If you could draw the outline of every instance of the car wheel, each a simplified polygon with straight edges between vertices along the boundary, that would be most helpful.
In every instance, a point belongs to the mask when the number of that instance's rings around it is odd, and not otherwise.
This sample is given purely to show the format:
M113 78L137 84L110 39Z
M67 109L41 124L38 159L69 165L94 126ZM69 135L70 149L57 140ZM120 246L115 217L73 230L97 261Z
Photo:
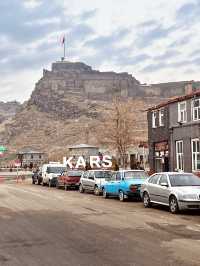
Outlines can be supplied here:
M99 196L100 194L99 188L96 186L94 188L94 195Z
M108 195L105 188L103 190L103 196L105 199L108 198Z
M150 208L151 207L151 203L149 195L146 191L143 196L143 203L145 208Z
M121 202L125 201L124 193L121 189L119 192L119 199Z
M171 196L169 200L169 204L170 212L174 214L178 213L179 211L178 201L177 200L175 196Z
M84 193L84 190L82 184L80 184L79 187L79 191L80 193Z

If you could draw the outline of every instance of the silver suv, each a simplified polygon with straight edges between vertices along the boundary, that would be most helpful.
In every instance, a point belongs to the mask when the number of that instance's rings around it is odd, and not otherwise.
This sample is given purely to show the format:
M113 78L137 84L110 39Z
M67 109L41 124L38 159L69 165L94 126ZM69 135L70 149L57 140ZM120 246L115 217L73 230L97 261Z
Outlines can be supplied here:
M113 173L113 172L109 170L88 170L82 174L80 181L79 190L80 193L84 193L85 191L92 192L96 195L98 196L98 195L102 194L102 188L101 190L102 184L104 181L105 183L105 179L110 179Z
M184 173L171 172L167 173L157 173L153 175L145 181L141 188L141 197L143 198L143 202L145 207L151 207L152 203L159 204L169 206L169 208L172 213L176 213L180 210L187 209L200 209L200 178L190 173Z

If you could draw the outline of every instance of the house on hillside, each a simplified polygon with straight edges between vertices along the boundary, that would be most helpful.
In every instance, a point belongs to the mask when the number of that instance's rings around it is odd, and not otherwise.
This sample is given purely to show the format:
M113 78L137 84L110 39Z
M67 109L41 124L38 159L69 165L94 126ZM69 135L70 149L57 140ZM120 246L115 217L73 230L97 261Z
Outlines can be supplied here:
M86 144L78 144L80 145L69 146L68 148L68 152L69 156L73 156L77 158L77 157L82 156L87 159L90 157L88 156L97 156L99 152L99 148L96 146L94 146Z
M17 155L18 159L21 163L21 167L27 167L29 168L38 167L40 166L46 161L47 157L45 153L34 149L30 147L25 147L17 152Z
M166 171L182 171L200 173L200 90L195 90L183 96L177 97L149 109L147 114L148 122L149 155L150 169L155 172Z

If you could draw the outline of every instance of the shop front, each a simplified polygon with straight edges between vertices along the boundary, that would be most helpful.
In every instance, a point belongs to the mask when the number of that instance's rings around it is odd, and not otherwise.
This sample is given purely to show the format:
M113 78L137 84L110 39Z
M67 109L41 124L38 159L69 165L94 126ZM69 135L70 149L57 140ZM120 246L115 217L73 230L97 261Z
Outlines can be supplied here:
M155 172L168 172L169 170L169 148L168 141L162 141L164 142L155 143L154 150L154 166Z

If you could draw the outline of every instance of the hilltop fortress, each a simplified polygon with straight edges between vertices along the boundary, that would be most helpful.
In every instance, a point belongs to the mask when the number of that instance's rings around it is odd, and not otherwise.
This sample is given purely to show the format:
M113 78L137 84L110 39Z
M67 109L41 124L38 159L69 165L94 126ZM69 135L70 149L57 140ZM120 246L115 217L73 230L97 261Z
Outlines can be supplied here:
M89 66L80 62L59 61L52 64L52 70L43 70L43 76L36 85L35 91L33 93L32 98L34 101L34 94L40 92L41 95L45 95L52 91L54 95L59 94L59 97L64 97L70 95L86 97L87 99L100 100L110 100L115 95L125 97L153 97L168 98L173 96L185 94L186 87L190 82L186 81L165 83L148 85L143 85L131 75L127 73L103 72L94 70Z

